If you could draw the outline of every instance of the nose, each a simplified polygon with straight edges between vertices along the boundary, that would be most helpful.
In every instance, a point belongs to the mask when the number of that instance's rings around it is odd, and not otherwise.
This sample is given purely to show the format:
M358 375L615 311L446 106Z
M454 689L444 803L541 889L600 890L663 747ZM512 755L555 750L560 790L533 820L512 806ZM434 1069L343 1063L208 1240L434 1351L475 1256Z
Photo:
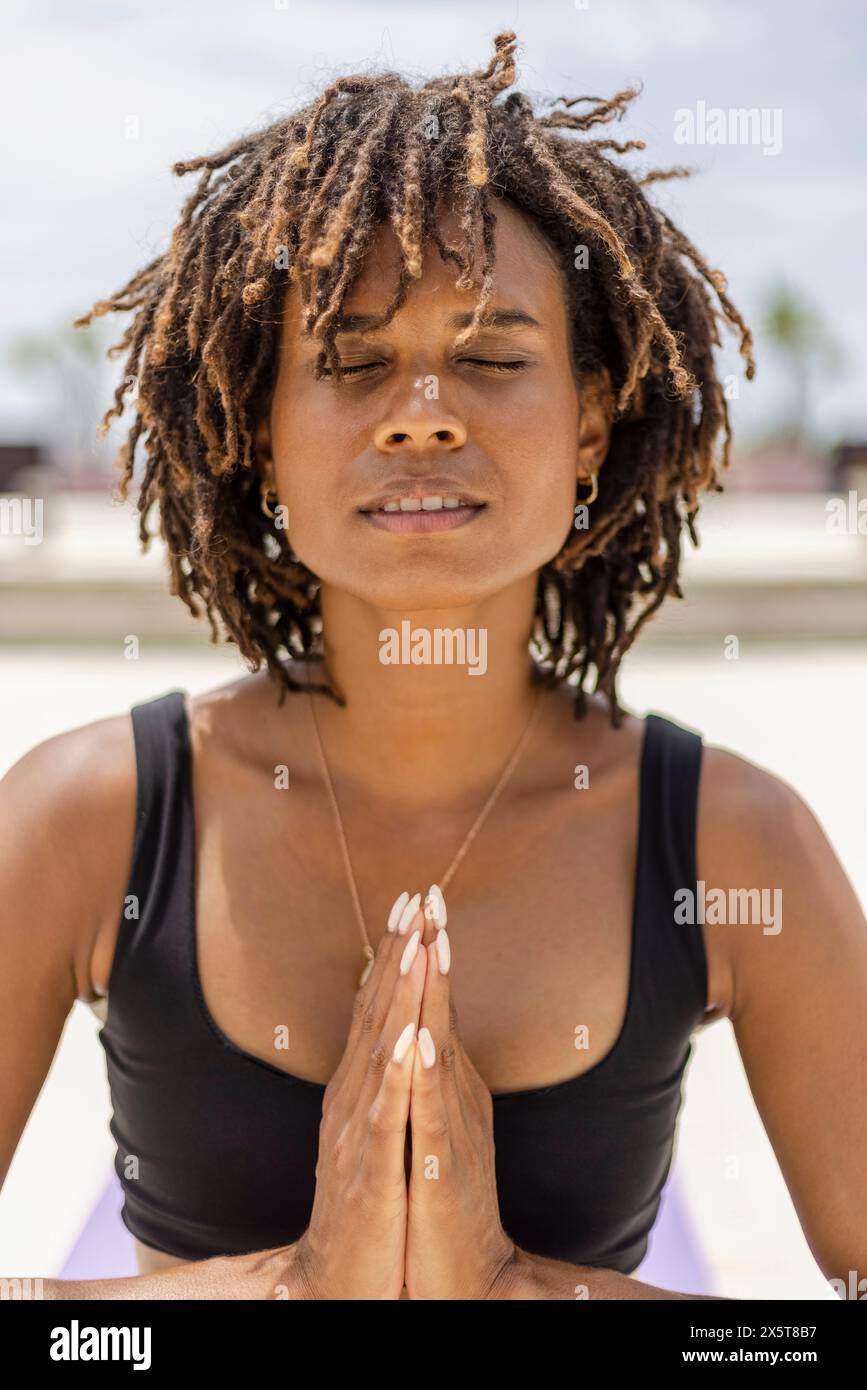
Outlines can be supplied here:
M467 430L458 418L442 408L438 401L425 402L413 406L395 407L374 431L374 444L381 451L389 454L402 453L425 454L451 451L464 445L467 439Z

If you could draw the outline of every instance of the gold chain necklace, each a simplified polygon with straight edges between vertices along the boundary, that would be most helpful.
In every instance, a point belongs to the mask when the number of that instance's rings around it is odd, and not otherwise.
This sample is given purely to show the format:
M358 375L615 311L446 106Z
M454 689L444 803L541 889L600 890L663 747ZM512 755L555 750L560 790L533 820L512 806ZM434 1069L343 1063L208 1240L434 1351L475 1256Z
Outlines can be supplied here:
M371 968L375 953L369 939L347 845L345 833L321 736L307 667L308 695L324 778L335 818L348 883L363 943L364 966L359 981L359 986L364 983ZM542 688L540 684L533 708L524 730L497 783L460 847L443 877L437 881L442 891L446 888L512 774L533 729L541 707Z

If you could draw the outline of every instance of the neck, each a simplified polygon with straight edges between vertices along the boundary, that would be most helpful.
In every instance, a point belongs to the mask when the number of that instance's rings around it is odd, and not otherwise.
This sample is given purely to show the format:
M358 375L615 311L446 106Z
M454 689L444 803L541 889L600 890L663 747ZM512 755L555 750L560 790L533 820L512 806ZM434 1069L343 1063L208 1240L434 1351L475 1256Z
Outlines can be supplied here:
M534 573L515 586L473 606L411 612L379 610L347 593L322 586L321 601L325 656L324 678L347 702L342 708L323 695L313 695L319 728L331 774L347 788L399 808L461 808L476 804L484 790L493 786L521 736L534 709L538 688L528 650L537 578Z

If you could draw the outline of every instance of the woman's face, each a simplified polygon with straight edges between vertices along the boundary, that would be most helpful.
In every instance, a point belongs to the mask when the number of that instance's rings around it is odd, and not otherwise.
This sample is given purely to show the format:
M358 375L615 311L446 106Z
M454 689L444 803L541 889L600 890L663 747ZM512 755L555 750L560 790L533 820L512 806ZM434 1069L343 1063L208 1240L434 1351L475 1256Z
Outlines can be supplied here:
M472 312L478 292L456 290L457 266L444 263L432 243L425 250L422 278L411 282L406 301L387 326L364 333L349 317L380 314L393 294L399 266L398 245L390 227L381 226L361 272L344 302L342 321L350 329L336 337L341 363L352 371L341 385L313 375L319 344L303 336L297 287L288 290L281 338L279 369L270 409L256 434L260 460L288 514L287 534L294 553L320 579L383 609L445 608L481 600L533 573L559 551L573 523L576 477L597 468L607 447L607 417L593 391L579 393L571 359L563 275L540 232L512 203L497 203L495 290L488 311L502 318L457 350L452 342ZM428 532L394 530L367 515L390 492L469 497L485 504L459 525ZM440 223L446 242L457 241L460 228L449 210Z

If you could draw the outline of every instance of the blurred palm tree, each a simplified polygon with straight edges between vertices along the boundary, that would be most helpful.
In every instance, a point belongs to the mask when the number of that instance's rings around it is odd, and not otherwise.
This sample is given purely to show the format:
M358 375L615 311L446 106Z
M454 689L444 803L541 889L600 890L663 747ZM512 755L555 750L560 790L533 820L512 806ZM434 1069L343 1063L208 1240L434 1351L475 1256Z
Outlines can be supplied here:
M12 368L34 379L41 388L43 404L40 426L41 443L50 445L64 471L72 475L106 469L107 445L95 434L99 420L106 406L105 373L106 332L75 329L70 323L42 332L18 335L10 344L7 360Z
M831 373L844 370L846 363L845 354L839 342L834 336L824 316L810 305L799 290L785 281L778 281L766 294L760 329L782 358L790 383L790 402L787 412L787 421L781 433L788 442L801 446L805 443L810 411L810 386L816 370Z

